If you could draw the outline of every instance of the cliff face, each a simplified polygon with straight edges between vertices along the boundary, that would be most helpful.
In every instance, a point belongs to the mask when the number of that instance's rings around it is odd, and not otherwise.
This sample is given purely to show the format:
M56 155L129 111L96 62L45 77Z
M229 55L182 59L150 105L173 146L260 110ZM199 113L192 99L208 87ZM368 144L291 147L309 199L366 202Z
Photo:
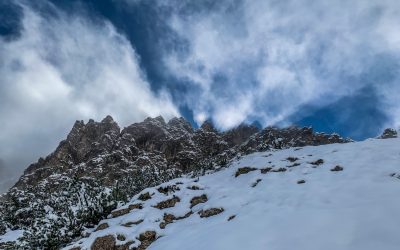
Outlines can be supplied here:
M309 128L292 127L284 129L269 127L261 130L254 126L244 124L225 132L218 132L210 122L206 122L198 129L194 129L184 118L174 118L167 122L162 117L148 118L142 122L133 124L121 130L117 123L109 115L100 122L90 121L86 124L82 121L77 121L65 140L61 142L55 151L45 158L29 166L19 180L2 199L0 206L0 234L9 229L20 229L26 232L18 246L45 246L45 248L55 248L68 242L74 238L80 237L85 228L93 226L120 203L144 189L183 175L199 176L210 170L217 170L224 166L233 158L241 155L259 151L309 145L317 145L333 143L342 143L350 141L339 136L315 133Z

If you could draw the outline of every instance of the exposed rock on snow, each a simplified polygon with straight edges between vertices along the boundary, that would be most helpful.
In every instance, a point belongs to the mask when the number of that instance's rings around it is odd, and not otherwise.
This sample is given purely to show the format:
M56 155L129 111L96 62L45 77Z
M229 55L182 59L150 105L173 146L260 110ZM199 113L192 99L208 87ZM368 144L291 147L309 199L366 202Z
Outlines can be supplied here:
M229 221L233 220L236 216L237 215L233 215L229 217L228 220Z
M177 220L181 220L187 218L193 214L193 212L191 211L190 211L183 216L177 217L176 216L172 214L167 214L166 212L163 217L164 221L160 223L159 227L162 229L164 229L168 224L172 223Z
M110 226L106 223L103 223L98 226L97 227L95 231L98 231L103 230L109 227Z
M271 172L286 172L287 170L287 168L283 167L279 167L281 168L273 169L272 168Z
M290 162L294 162L300 159L296 158L298 157L294 157L290 156L285 159Z
M142 193L139 197L138 199L142 201L145 201L151 199L151 196L149 192L145 192L147 193Z
M223 212L225 210L222 208L212 208L208 209L199 211L200 218L205 218L217 215Z
M203 189L195 185L190 185L192 186L188 186L187 189L194 190L201 190Z
M235 177L237 177L243 174L246 174L252 171L254 171L258 169L256 168L250 167L246 166L246 167L239 168L235 174Z
M193 197L190 202L191 206L190 204L190 208L192 208L198 204L207 202L208 200L207 196L208 195L204 194L200 196Z
M396 130L392 128L388 128L384 130L383 134L379 137L377 138L381 139L396 138L398 137L398 134Z
M165 194L166 195L167 195L171 193L173 193L178 190L180 190L178 189L180 188L175 185L170 185L172 186L160 187L158 190L157 188L158 192Z
M116 240L114 236L112 235L106 235L108 236L99 237L95 240L91 248L93 250L108 250L115 249L116 247Z
M318 166L324 163L324 160L323 159L319 159L317 160L309 163L316 166Z
M339 171L343 171L344 168L338 165L335 166L335 167L330 170L335 172L336 170L336 172Z
M141 219L136 221L130 222L126 222L128 223L123 224L123 226L128 227L130 227L134 225L137 225L143 222L145 220Z
M262 181L262 179L258 179L250 186L254 188L255 187L259 184L258 183Z
M265 174L271 171L272 169L272 167L268 167L260 169L261 174Z
M177 202L180 202L180 198L176 196L172 196L174 197L160 202L156 205L153 207L160 209L160 210L162 209L171 208L169 207L174 207Z
M141 242L141 243L137 249L138 250L143 250L147 249L148 246L150 246L150 244L156 240L156 237L157 235L155 231L147 231L141 234L140 233L139 239Z
M299 180L298 182L297 180L297 184L303 184L307 181L303 180Z

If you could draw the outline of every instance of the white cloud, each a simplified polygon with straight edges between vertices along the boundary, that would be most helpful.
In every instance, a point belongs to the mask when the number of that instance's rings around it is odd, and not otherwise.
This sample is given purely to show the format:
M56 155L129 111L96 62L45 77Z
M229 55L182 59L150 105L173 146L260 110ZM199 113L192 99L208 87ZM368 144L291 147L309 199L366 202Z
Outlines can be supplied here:
M303 0L271 1L255 0L231 1L220 2L208 11L181 11L181 7L175 7L175 11L169 21L170 27L189 44L187 51L166 51L165 63L172 73L192 83L196 90L190 92L185 100L192 109L201 114L200 123L206 116L213 119L219 127L228 128L250 118L258 118L266 125L280 123L284 123L304 105L314 105L322 107L335 101L342 97L352 95L366 86L372 86L385 99L381 108L391 118L390 125L400 126L398 103L399 92L390 91L398 88L398 82L392 78L378 84L365 79L375 65L380 63L377 58L383 55L400 57L400 38L397 34L396 30L400 21L400 2L392 0L377 1L364 1L360 0L316 1Z
M124 36L120 35L110 23L95 23L79 16L68 16L58 10L56 16L45 18L27 6L23 6L23 29L20 37L12 41L0 40L0 125L0 156L8 166L12 166L20 171L29 163L53 150L59 141L64 138L76 119L84 119L93 118L99 120L110 114L123 126L143 119L148 116L163 115L166 119L179 114L167 93L163 92L155 94L151 91L149 84L139 66L139 59L129 42Z

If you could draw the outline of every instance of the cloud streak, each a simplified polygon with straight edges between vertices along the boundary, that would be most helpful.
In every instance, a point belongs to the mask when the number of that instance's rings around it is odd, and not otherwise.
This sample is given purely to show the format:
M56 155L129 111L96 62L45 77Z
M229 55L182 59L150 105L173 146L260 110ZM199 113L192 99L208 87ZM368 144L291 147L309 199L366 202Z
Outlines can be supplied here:
M34 159L49 153L66 134L75 120L93 118L99 120L111 113L122 126L143 119L148 116L162 115L168 118L179 114L166 91L153 93L139 65L139 59L128 40L116 31L110 23L90 20L78 15L68 15L51 5L45 6L52 11L52 15L46 15L26 5L21 4L23 16L21 25L23 28L19 37L12 40L0 39L0 116L1 129L0 136L0 158L3 158L5 165L19 173L29 163Z
M366 88L372 88L382 100L380 108L390 119L386 125L400 126L399 104L398 59L400 55L400 37L395 30L400 23L400 2L390 0L378 1L313 1L305 0L267 1L251 0L219 2L205 11L187 11L190 1L185 4L168 6L173 10L168 23L177 36L186 43L184 49L165 51L164 62L169 72L193 88L184 98L184 103L193 109L196 121L200 123L209 116L222 128L229 128L245 120L258 119L265 125L290 123L293 116L300 112L304 106L324 107L335 102L341 98L355 95ZM167 3L163 2L157 7L163 9Z

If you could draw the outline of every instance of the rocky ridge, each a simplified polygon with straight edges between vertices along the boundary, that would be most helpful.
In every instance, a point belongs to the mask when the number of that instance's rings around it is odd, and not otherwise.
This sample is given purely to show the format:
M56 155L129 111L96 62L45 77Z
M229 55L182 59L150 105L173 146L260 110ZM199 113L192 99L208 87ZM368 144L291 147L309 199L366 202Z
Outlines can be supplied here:
M318 145L334 143L343 143L351 141L334 134L314 133L311 128L288 127L284 129L270 127L260 130L255 126L243 124L227 132L220 132L208 120L198 129L194 129L184 118L174 118L167 122L162 117L148 118L142 122L133 124L121 130L117 123L108 115L100 123L91 120L87 123L77 121L65 140L61 142L55 151L45 158L41 158L26 169L23 175L10 191L1 197L0 208L0 235L11 230L24 230L24 235L17 242L4 244L2 248L16 249L56 249L75 239L85 236L86 229L93 227L119 205L144 189L184 175L195 177L200 176L209 171L213 171L223 168L233 159L249 153L309 145Z

